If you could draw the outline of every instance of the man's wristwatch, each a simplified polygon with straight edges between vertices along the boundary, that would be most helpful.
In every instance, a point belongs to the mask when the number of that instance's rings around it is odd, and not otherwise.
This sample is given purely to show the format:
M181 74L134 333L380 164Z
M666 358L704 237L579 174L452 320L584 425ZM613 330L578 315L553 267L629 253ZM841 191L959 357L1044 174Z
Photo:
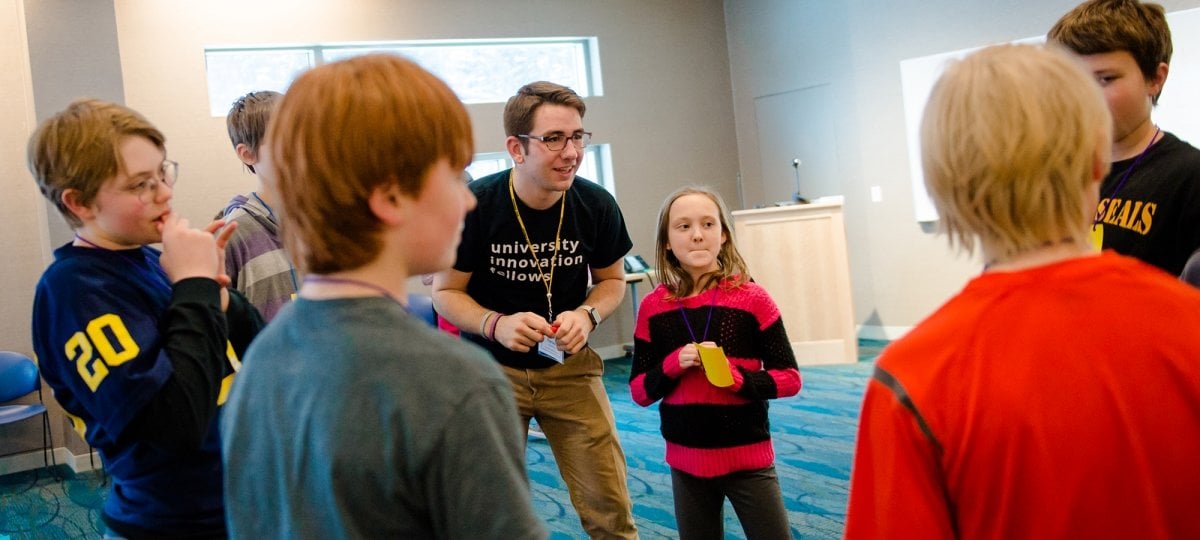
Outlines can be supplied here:
M594 330L601 322L601 318L598 312L594 307L587 305L581 305L578 309L584 310L587 314L589 319L592 322Z

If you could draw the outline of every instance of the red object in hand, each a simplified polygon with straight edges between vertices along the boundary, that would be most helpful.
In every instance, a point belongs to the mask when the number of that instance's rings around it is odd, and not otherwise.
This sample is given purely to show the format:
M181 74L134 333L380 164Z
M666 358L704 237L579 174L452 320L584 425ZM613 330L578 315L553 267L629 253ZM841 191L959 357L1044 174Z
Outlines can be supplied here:
M555 324L551 326L551 328L552 334L556 334L558 330L560 325L559 324Z

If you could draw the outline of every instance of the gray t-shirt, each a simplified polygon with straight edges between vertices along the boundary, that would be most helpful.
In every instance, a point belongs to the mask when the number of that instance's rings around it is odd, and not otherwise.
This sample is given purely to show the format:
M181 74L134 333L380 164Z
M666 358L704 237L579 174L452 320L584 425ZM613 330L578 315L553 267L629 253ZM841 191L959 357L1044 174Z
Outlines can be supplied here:
M427 327L389 298L372 297L319 301L300 299L285 308L251 345L224 410L221 426L227 518L232 538L546 538L547 532L533 512L524 462L522 433L508 381L483 350Z

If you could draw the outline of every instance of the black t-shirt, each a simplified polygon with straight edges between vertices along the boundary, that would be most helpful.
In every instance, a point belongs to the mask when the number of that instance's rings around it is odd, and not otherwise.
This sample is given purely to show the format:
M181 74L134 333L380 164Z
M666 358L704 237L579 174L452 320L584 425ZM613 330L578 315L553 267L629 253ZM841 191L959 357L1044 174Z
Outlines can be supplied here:
M554 262L552 286L554 315L577 308L585 299L589 283L590 269L611 266L633 247L621 212L614 198L603 187L577 176L563 200L544 210L533 210L517 198L517 205L544 275L550 275L552 258ZM546 290L537 265L515 214L509 189L510 169L474 181L469 186L479 202L466 219L454 269L472 274L465 292L483 307L505 314L529 311L547 317L549 313ZM517 353L476 335L478 328L462 328L463 336L484 346L501 364L518 368L546 368L557 364L537 354L536 347L528 353ZM555 258L555 236L560 214L560 204L565 204L561 234Z
M1097 217L1103 225L1103 248L1134 257L1179 277L1190 255L1200 248L1200 151L1169 133L1164 132L1163 137L1149 149L1117 193L1113 193L1137 158L1114 162L1110 173L1103 181Z

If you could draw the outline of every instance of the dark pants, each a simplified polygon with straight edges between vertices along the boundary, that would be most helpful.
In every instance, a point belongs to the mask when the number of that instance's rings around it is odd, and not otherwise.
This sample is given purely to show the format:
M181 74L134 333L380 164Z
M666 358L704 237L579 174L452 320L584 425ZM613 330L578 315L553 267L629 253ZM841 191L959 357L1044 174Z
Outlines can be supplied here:
M724 538L723 525L723 508L725 497L730 500L748 540L778 540L791 538L788 519L774 466L762 469L736 472L713 478L702 478L671 468L675 511L680 540L720 540Z

